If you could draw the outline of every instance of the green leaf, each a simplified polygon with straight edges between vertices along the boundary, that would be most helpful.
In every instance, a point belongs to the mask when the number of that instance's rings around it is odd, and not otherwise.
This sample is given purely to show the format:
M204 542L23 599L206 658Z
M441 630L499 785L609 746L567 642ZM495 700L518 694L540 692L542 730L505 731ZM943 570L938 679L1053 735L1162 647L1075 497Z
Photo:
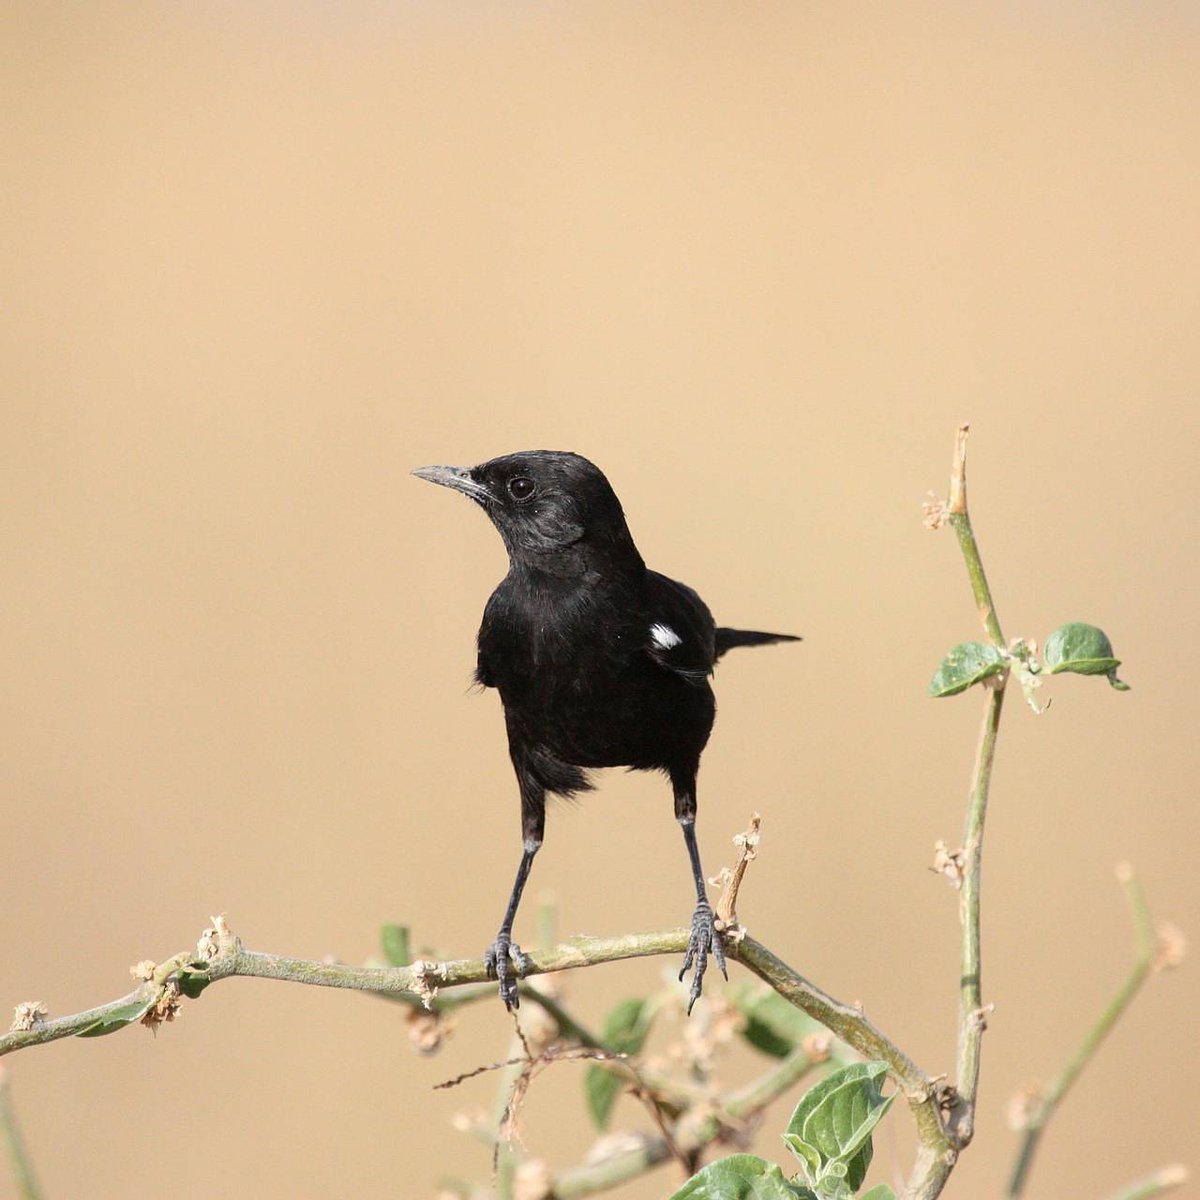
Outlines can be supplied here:
M633 1053L639 1050L649 1030L649 1026L655 1014L655 1007L644 998L631 998L620 1002L610 1011L603 1025L602 1039L609 1048L618 1053Z
M411 964L409 927L396 924L386 924L381 927L380 937L383 954L391 966L402 967Z
M785 1142L803 1163L810 1182L821 1191L820 1184L827 1178L831 1180L843 1179L852 1192L861 1186L872 1157L871 1133L893 1102L894 1096L883 1097L880 1089L887 1072L887 1064L882 1062L853 1063L832 1073L805 1093L794 1111L785 1135ZM814 1151L820 1162L819 1173L812 1173L812 1155L808 1151ZM834 1187L830 1191L835 1195L841 1189ZM798 1153L798 1144L807 1149Z
M823 1028L815 1020L774 991L752 984L732 990L731 999L746 1020L741 1032L746 1041L764 1053L781 1058L792 1052L804 1037Z
M822 1158L818 1150L805 1142L797 1135L793 1133L785 1133L781 1136L785 1144L792 1153L801 1163L807 1178L811 1181L817 1179L821 1174L823 1166Z
M632 998L620 1002L609 1014L604 1023L601 1040L615 1053L633 1054L639 1051L648 1033L658 1007L644 998ZM601 1130L606 1129L617 1097L627 1085L615 1071L593 1064L585 1071L584 1086L586 1103L594 1124Z
M926 690L930 696L940 698L957 694L988 677L1003 672L1008 662L1000 650L991 644L976 642L964 642L953 647L944 658Z
M585 1096L588 1111L596 1127L601 1130L607 1129L612 1109L619 1094L626 1085L625 1081L613 1071L596 1065L590 1065L585 1072L584 1084Z
M1111 686L1118 690L1130 690L1129 685L1120 680L1115 673L1121 661L1115 657L1110 639L1100 628L1085 623L1075 622L1062 625L1052 633L1046 641L1043 657L1050 674L1066 672L1088 675L1106 675Z
M185 970L181 970L177 977L180 990L182 994L190 999L197 999L211 981L206 973Z
M860 1197L860 1200L896 1200L895 1193L888 1185L881 1184L874 1187Z
M139 1020L151 1006L152 1000L136 1000L110 1011L74 1036L81 1037L98 1037L113 1033Z
M753 1155L738 1154L710 1163L670 1196L670 1200L798 1200L813 1200L813 1194L810 1190L788 1182L779 1167Z

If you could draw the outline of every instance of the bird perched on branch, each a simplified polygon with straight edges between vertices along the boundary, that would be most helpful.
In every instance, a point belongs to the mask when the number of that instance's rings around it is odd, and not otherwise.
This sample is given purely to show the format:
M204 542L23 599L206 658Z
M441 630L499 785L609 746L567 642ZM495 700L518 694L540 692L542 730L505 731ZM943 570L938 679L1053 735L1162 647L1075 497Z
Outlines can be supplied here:
M587 769L616 766L664 771L670 779L698 896L680 980L694 964L688 1012L700 993L710 952L725 974L723 947L707 897L695 831L697 771L714 721L715 703L709 679L716 661L733 647L799 640L794 636L717 627L704 601L689 587L646 568L629 532L620 503L604 474L584 457L567 452L531 451L503 456L470 468L431 465L414 471L415 476L460 491L482 507L503 538L510 560L509 573L488 599L478 637L477 682L500 692L520 795L523 852L507 909L485 960L509 1011L519 1006L517 981L529 963L512 936L513 922L534 857L543 843L546 794L566 796L591 788Z

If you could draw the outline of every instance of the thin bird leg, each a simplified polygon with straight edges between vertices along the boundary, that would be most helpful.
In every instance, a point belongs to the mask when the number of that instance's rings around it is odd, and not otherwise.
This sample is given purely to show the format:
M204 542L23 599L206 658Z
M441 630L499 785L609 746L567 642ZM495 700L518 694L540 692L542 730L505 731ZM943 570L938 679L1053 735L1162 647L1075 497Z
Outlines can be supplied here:
M684 774L671 773L675 792L675 812L683 832L690 860L697 896L697 905L692 918L690 938L679 977L681 981L694 962L695 970L689 994L688 1015L701 993L709 952L713 955L723 975L728 978L721 936L716 928L713 911L706 897L705 883L695 831L696 808L695 793L695 771Z
M500 995L507 1009L511 1012L520 1006L516 980L523 976L528 967L528 960L517 944L511 941L511 931L522 893L535 855L540 847L540 842L528 842L524 844L522 856L507 908L500 929L494 942L485 952L484 959L489 976L498 979ZM510 964L516 968L515 972L510 972Z
M507 1010L511 1012L520 1007L517 981L528 970L529 960L519 946L510 939L517 910L534 858L542 844L544 833L544 792L527 784L525 779L521 777L523 849L522 856L510 897L497 937L484 954L484 961L489 976L499 981L499 992Z
M695 817L680 822L690 859L693 877L697 893L698 904L708 904L706 890L706 885L699 855L698 843L695 832Z

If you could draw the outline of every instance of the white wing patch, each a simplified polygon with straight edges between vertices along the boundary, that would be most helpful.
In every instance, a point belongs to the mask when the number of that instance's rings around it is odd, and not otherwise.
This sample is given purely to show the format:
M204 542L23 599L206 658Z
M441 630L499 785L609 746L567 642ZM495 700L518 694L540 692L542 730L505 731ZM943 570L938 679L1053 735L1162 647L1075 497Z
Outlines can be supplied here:
M653 644L661 650L669 650L681 644L682 638L668 625L661 623L657 623L651 626L650 633Z

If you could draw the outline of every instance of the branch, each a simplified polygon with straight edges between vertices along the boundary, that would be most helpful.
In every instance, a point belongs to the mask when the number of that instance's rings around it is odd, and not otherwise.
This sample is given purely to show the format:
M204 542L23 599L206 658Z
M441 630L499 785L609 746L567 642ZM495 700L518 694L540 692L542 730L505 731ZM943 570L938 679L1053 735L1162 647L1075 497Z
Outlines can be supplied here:
M886 1062L913 1114L922 1146L938 1157L953 1156L953 1148L943 1127L939 1109L937 1085L904 1052L874 1026L859 1009L835 1000L810 983L753 938L746 936L733 955L787 1000L807 1013L868 1059L878 1059Z
M114 1030L139 1019L188 976L206 986L230 977L254 977L359 991L414 1002L432 1002L439 989L485 983L488 978L482 958L432 962L419 960L405 967L371 967L307 960L247 950L221 921L216 929L207 931L196 951L180 953L154 968L152 976L127 995L83 1012L54 1019L31 1018L27 1028L15 1028L0 1038L0 1056L34 1045L91 1032L105 1022L111 1023ZM578 937L570 943L529 954L532 975L645 956L683 953L689 934L687 930L676 930L602 938ZM126 1019L128 1013L140 1005L143 1011Z
M961 949L957 1037L956 1086L944 1088L939 1099L946 1112L941 1147L933 1137L923 1138L905 1196L912 1200L930 1200L940 1194L960 1152L973 1138L979 1081L982 1040L987 1012L982 1000L980 899L983 837L999 723L1009 674L1007 670L984 681L987 698L971 779L961 851L947 858L956 887L960 888ZM948 502L927 504L926 526L935 529L948 522L955 530L979 615L988 638L1002 651L1007 650L969 515L966 481L966 452L969 427L964 424L957 429Z
M405 967L365 967L301 959L247 950L221 921L214 953L180 953L154 969L153 976L132 992L106 1004L70 1016L37 1020L27 1029L15 1029L0 1037L0 1055L31 1046L86 1032L107 1019L132 1024L123 1018L132 1006L156 1004L171 985L190 975L209 985L225 978L253 977L432 1001L438 990L481 983L489 979L482 958L429 962L419 960ZM831 998L748 935L729 954L861 1053L887 1062L910 1103L928 1105L933 1082L856 1008ZM683 953L690 933L686 928L611 937L577 937L565 944L529 953L529 977L638 957ZM583 1034L588 1043L598 1044L594 1036Z
M956 1080L957 1101L952 1113L951 1132L960 1150L973 1138L980 1069L982 1036L986 1026L986 1011L982 1001L980 899L983 840L996 742L1008 676L1007 671L990 679L973 770L964 830L960 921L962 930ZM949 520L956 533L982 624L987 634L998 649L1005 650L1005 642L971 522L966 490L966 444L969 427L963 424L957 434L951 481Z
M404 967L362 967L279 956L245 949L221 919L204 935L195 953L181 953L154 968L143 985L117 1000L71 1016L33 1022L31 1028L15 1029L0 1038L0 1055L69 1036L110 1032L139 1020L149 1024L173 1017L184 984L205 986L236 976L274 979L433 1002L437 990L484 982L488 977L482 958L434 962L418 961ZM865 1056L886 1061L914 1115L923 1145L940 1156L953 1151L941 1123L935 1082L856 1008L834 999L809 982L753 938L746 937L729 952L773 988ZM579 937L566 944L530 954L529 976L644 956L683 953L689 934L685 928L604 938ZM156 1017L165 1001L173 1005L165 1016Z
M958 1147L964 1148L973 1138L981 1061L982 1035L986 1028L987 1011L982 1000L981 969L981 923L980 910L983 837L998 730L1005 693L1006 674L988 692L973 769L962 847L963 869L960 903L961 938L956 1097L950 1129Z
M1141 888L1128 864L1120 864L1117 869L1118 879L1123 888L1134 928L1136 943L1135 960L1127 976L1069 1061L1036 1100L1023 1122L1023 1133L1007 1194L1011 1198L1019 1197L1024 1189L1037 1145L1046 1125L1063 1099L1152 972L1159 968L1176 965L1182 950L1169 944L1156 956L1156 941L1153 927ZM1145 1181L1120 1196L1157 1195L1158 1191L1142 1192L1135 1189L1147 1185Z
M672 1152L665 1138L660 1135L634 1135L628 1148L619 1151L596 1163L589 1164L564 1172L555 1178L552 1195L558 1200L575 1200L611 1189L671 1159Z
M985 681L986 701L973 768L956 881L960 884L960 915L961 933L959 998L957 1031L956 1088L947 1098L949 1109L948 1129L956 1150L964 1148L973 1139L980 1070L982 1041L987 1012L982 1000L980 899L983 840L997 736L1008 676L1006 671ZM956 533L979 615L987 636L1001 651L1005 650L1005 642L971 522L966 488L966 451L969 426L963 425L957 430L949 496L944 515Z

